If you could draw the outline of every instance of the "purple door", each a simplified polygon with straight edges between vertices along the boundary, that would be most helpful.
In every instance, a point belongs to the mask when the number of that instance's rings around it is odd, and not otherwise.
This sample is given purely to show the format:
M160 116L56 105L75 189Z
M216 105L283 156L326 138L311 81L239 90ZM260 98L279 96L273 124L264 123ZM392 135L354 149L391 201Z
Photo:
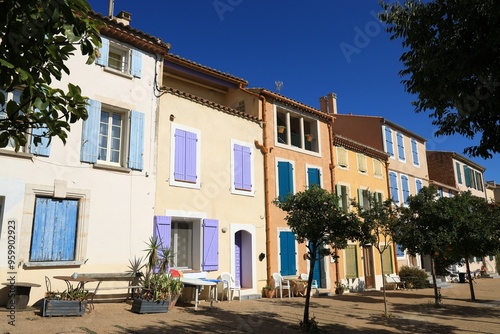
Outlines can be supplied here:
M243 232L239 231L235 233L235 280L241 281L242 271L241 273L242 268L241 263L241 257L242 237L242 233Z

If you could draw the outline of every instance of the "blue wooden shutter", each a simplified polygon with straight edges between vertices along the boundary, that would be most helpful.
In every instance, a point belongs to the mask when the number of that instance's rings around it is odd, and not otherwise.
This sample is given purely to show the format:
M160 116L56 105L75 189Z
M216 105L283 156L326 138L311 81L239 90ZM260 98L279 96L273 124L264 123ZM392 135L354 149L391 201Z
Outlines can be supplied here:
M392 139L392 131L390 128L386 127L385 128L385 132L386 148L387 152L391 157L394 156L393 144Z
M87 106L88 118L83 123L82 133L81 162L97 163L98 147L98 135L100 118L101 110L101 102L96 100L88 100L89 105Z
M419 160L418 148L417 143L415 139L411 139L411 144L413 160L413 163L418 166L420 165Z
M143 161L144 139L144 114L140 112L136 111L131 111L130 118L129 150L128 163L128 167L132 169L139 170L143 170Z
M460 165L457 161L456 163L456 167L457 175L458 183L461 184L462 184L462 177Z
M396 245L396 253L397 257L404 257L405 255L405 249L400 245Z
M107 67L108 66L109 52L109 46L110 44L109 39L105 38L106 37L101 36L101 40L102 44L100 49L99 50L100 56L96 59L96 63L99 65Z
M131 73L134 77L141 78L142 70L142 54L139 50L132 49L131 52Z
M71 261L75 260L76 233L77 227L78 200L57 200L50 198L36 198L31 249L30 256L30 261Z
M397 132L396 135L397 139L398 151L398 156L400 160L405 160L404 141L403 136L401 133Z
M402 184L403 200L406 204L409 196L409 181L407 176L406 175L402 175L401 178Z
M50 154L50 139L46 137L40 137L41 141L36 147L34 141L36 136L43 136L44 132L48 131L47 128L33 128L32 131L31 143L30 148L30 153L33 154L43 156L47 156L47 158Z
M392 172L390 172L389 175L390 186L391 196L393 200L397 203L399 203L399 192L398 188L397 177L396 173Z
M308 168L307 172L309 188L310 188L314 185L320 186L320 172L318 168Z
M293 169L291 163L287 162L280 161L278 164L278 184L279 188L278 190L278 194L281 199L285 199L289 194L293 194Z
M186 168L185 163L186 165L186 131L178 129L176 128L174 137L175 143L174 179L184 181L186 180L185 172Z
M218 270L218 256L219 252L218 245L218 225L219 221L214 219L203 219L203 257L202 270L207 271L213 271Z
M422 181L418 179L416 181L416 186L417 194L419 193L422 188Z
M464 164L464 171L465 183L467 187L471 187L472 182L471 181L471 171L468 166L465 166Z
M295 238L293 232L283 231L279 233L280 241L280 261L281 265L280 272L282 276L296 275L296 263L295 242Z
M172 217L168 216L154 216L153 236L156 237L161 244L163 249L170 248L171 244L171 223Z

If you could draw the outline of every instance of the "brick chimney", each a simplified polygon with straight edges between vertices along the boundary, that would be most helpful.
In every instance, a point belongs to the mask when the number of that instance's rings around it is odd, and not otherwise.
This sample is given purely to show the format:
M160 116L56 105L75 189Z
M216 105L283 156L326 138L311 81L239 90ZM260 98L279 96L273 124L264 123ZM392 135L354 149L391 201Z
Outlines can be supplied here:
M127 12L122 10L115 18L118 22L124 24L125 26L129 26L131 21L131 14Z
M337 96L335 93L331 93L327 95L326 96L320 97L320 110L325 113L328 114L332 115L333 114L337 114Z

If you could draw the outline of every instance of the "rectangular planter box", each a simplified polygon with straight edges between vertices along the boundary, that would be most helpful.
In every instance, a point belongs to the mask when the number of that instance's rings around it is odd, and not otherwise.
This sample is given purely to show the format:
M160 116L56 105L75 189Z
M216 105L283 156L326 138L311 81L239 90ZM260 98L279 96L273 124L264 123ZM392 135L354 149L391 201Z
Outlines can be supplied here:
M132 312L137 313L143 314L144 313L167 313L169 309L169 306L170 302L168 301L153 301L141 299L134 299L132 305Z
M87 301L59 300L44 299L43 302L42 312L42 316L46 317L59 316L82 316L85 312L87 305Z

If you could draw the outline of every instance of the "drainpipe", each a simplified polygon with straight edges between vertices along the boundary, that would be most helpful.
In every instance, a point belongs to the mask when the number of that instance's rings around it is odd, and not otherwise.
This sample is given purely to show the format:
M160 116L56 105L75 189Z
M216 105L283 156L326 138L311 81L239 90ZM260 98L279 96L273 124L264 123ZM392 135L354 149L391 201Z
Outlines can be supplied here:
M329 164L331 183L331 191L334 192L335 190L335 184L334 171L335 167L333 151L333 125L335 117L331 116L330 121L328 125L329 138L330 156L330 166ZM335 260L335 264L336 282L339 283L340 281L340 269L338 259L338 257ZM338 248L336 246L334 250L335 252L335 256L338 256Z
M266 131L267 127L267 113L266 109L267 103L266 99L263 95L250 92L248 92L258 97L262 102L262 113L263 135L263 143L262 145L256 141L255 142L256 147L259 149L264 156L264 186L265 208L266 239L266 259L267 281L267 285L271 280L271 270L270 247L271 242L270 239L270 210L269 187L269 170L268 172L269 164L269 149L266 145L268 140Z

